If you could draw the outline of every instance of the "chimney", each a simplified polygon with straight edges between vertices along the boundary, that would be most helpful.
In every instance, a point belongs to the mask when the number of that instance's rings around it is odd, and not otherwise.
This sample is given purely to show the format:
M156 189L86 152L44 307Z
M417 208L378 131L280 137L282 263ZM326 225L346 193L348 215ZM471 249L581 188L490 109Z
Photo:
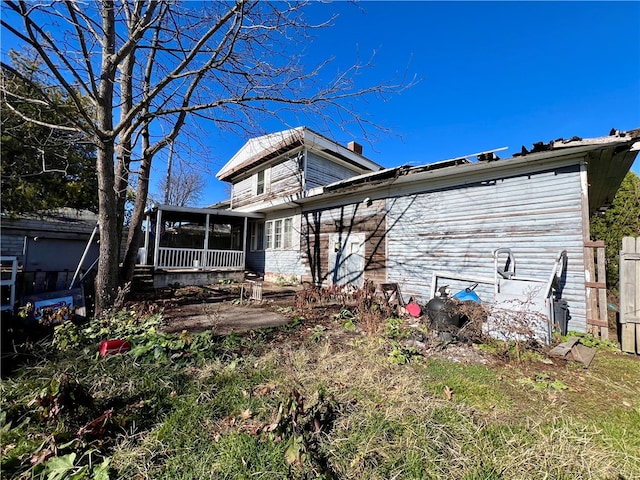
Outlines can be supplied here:
M347 148L353 152L357 154L362 155L363 148L362 145L354 141L352 141L348 143Z

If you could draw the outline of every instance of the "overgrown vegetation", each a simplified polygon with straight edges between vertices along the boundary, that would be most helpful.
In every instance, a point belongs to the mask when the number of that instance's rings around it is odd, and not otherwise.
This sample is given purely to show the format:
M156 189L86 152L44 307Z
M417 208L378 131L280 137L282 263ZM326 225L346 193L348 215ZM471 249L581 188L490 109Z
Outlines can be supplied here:
M293 320L285 327L217 337L210 332L166 334L162 332L162 313L147 307L117 312L79 327L68 322L56 327L53 344L36 344L28 362L1 383L2 407L0 422L3 476L10 478L266 478L459 478L463 479L596 478L638 478L640 467L640 362L594 342L599 354L588 371L578 364L549 360L541 351L497 341L482 346L461 344L417 349L418 337L426 342L427 328L408 325L401 317L378 315L377 326L364 314L364 297L353 307L335 310L319 324L309 322L313 312L281 308ZM126 338L133 347L129 353L102 357L97 354L99 341L110 338ZM369 315L381 309L369 303Z
M640 177L632 171L628 172L615 196L611 206L604 214L595 214L590 221L591 236L593 240L604 240L606 247L606 274L608 286L617 293L619 285L619 274L618 267L620 250L622 246L622 238L626 236L640 236Z

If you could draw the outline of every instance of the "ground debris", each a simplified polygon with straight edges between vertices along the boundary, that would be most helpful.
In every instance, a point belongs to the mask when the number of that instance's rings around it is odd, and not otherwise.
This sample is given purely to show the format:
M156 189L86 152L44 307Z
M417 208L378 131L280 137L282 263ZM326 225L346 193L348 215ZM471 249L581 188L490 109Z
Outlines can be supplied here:
M597 349L580 344L580 337L571 337L565 342L561 343L549 351L549 356L571 360L581 363L588 368L595 357L596 350Z

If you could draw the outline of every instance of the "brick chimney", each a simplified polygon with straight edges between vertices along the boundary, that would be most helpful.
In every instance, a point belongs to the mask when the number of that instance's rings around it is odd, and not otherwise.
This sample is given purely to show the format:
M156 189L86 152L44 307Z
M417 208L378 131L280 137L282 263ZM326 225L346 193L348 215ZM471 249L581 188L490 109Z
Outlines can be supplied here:
M362 145L354 141L352 141L348 143L347 148L353 152L357 154L362 155L363 148Z

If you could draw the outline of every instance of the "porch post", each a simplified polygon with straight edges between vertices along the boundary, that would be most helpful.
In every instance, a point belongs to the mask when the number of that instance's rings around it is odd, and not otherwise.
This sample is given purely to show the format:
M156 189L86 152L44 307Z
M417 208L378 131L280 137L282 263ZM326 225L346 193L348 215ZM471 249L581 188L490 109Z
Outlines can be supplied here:
M146 218L145 232L144 247L144 253L143 264L146 265L148 261L150 232L149 230L151 225L150 217L150 213L147 213Z
M204 245L203 244L204 253L204 257L201 261L201 266L203 267L207 267L208 265L207 259L208 257L209 232L210 226L210 214L206 214L205 228Z
M247 243L247 231L248 221L247 217L244 217L243 236L242 260L243 266L242 264L243 270L244 270L246 266L245 263Z
M162 212L161 207L158 207L156 218L155 238L154 253L154 269L158 267L159 254L160 238L161 232Z

